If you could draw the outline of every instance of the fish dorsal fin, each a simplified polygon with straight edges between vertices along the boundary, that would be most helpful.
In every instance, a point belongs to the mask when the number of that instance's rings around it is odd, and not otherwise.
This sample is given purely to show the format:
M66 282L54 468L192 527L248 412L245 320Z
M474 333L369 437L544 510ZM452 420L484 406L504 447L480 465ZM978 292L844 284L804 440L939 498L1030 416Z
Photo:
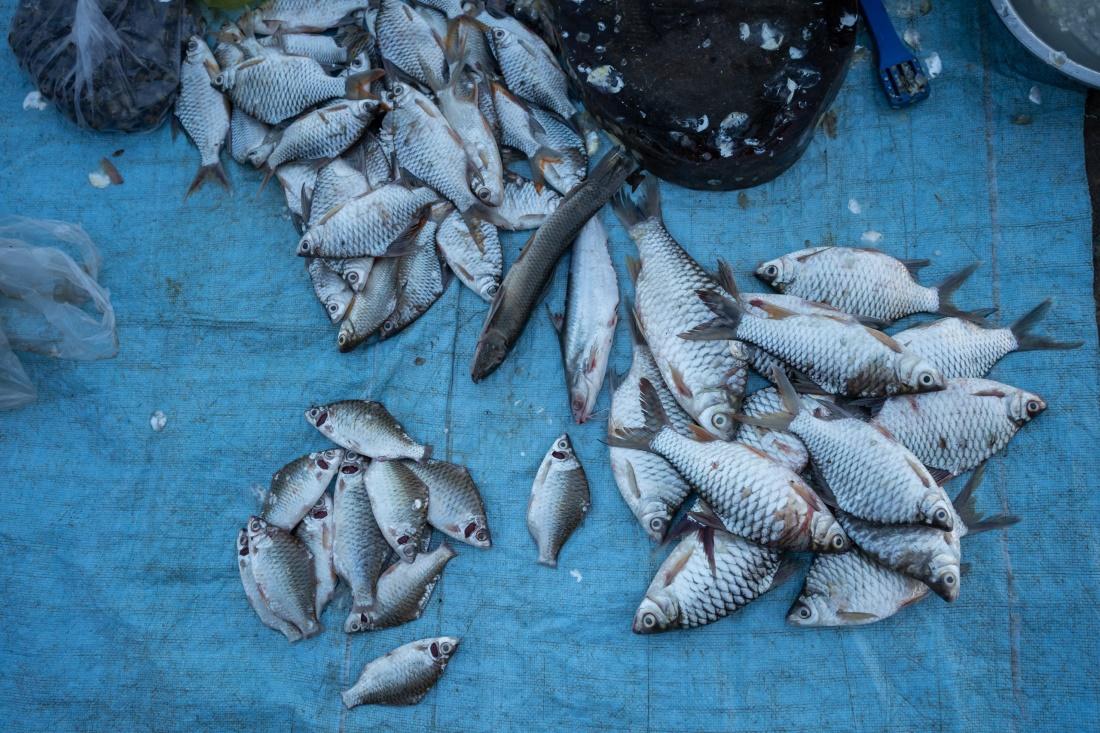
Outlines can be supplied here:
M330 208L321 218L317 223L318 226L324 224L328 221L346 205L348 201L343 201Z
M864 326L865 329L868 333L885 346L896 353L903 353L903 348L899 343L891 337L883 332L875 329Z
M927 467L925 468L936 484L942 487L951 479L953 478L954 474L946 469Z
M806 254L795 257L795 260L801 263L805 262L813 257L833 248L831 247L820 247Z
M838 618L850 621L869 621L876 620L880 617L874 613L855 611L837 611L836 614Z

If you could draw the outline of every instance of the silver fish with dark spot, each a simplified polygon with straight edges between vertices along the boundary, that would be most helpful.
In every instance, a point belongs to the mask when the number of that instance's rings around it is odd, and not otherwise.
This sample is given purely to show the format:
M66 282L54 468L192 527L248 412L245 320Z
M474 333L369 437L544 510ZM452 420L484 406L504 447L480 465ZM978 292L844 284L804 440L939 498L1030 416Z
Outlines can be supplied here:
M451 657L458 648L459 639L447 636L420 640L402 646L367 664L353 687L341 693L342 700L347 708L368 704L397 705L412 705L421 701L442 675Z
M591 505L588 483L584 470L575 455L568 435L564 434L557 438L543 459L533 483L527 513L528 529L538 548L538 563L556 568L559 551L587 514Z

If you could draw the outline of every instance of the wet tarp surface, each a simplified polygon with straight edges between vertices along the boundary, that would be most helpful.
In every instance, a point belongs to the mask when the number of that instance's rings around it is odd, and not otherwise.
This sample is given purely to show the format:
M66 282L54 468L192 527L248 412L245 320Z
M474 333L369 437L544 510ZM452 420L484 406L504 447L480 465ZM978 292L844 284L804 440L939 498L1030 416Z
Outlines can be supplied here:
M506 730L703 731L1063 729L1087 727L1097 706L1098 477L1097 350L1081 135L1083 95L1044 86L1040 105L1027 101L1031 83L1000 75L984 62L990 29L982 13L965 3L936 3L930 15L902 19L943 62L931 99L910 112L888 111L865 57L856 62L835 107L835 129L820 134L801 163L772 184L738 195L664 189L668 228L704 264L727 257L747 288L755 262L812 243L859 244L865 232L880 232L880 246L899 256L932 258L929 282L978 259L985 263L959 297L965 307L996 306L1009 321L1050 295L1058 302L1045 328L1060 338L1086 340L1075 353L1013 355L996 367L993 377L1041 393L1051 407L992 462L978 504L1023 516L1017 528L967 541L964 558L973 564L954 606L932 597L881 624L849 630L801 630L783 621L801 580L792 581L729 619L695 631L643 637L630 634L631 615L667 549L653 546L621 502L607 467L603 416L582 427L571 426L556 343L549 321L539 313L502 369L481 385L471 384L467 365L487 306L455 283L430 313L397 339L344 356L293 252L296 238L276 185L256 195L260 174L231 166L232 196L210 187L182 201L199 157L184 139L171 142L167 128L148 135L112 136L80 132L54 112L21 109L29 85L5 46L0 59L0 212L79 221L105 253L103 275L117 309L121 352L115 360L89 364L26 358L41 397L29 408L1 415L0 717L6 730L317 731ZM301 416L311 403L350 397L379 398L441 457L469 465L484 492L495 542L490 552L460 546L420 621L389 631L349 636L339 630L348 602L342 595L326 612L324 634L293 646L262 625L245 603L234 560L234 533L257 507L256 491L282 463L327 443ZM565 548L556 571L539 566L523 520L530 484L543 453L562 430L569 430L592 483L593 512ZM339 696L367 661L406 641L443 633L462 636L462 646L436 689L418 707L343 709ZM119 148L124 185L97 191L86 180L100 158ZM604 212L624 290L630 291L622 264L633 247L610 212ZM616 370L629 364L629 336L621 323L613 357ZM163 433L149 429L155 409L168 416ZM1 0L0 17L10 17L14 0ZM560 302L563 276L549 298Z

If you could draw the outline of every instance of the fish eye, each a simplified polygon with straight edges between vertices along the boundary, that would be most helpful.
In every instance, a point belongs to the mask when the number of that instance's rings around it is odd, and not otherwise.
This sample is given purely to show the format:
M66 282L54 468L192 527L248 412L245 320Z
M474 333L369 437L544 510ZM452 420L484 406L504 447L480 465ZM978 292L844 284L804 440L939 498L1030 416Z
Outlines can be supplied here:
M934 380L933 376L929 373L925 372L920 377L920 382L922 385L929 386L933 384Z
M347 341L347 337L342 333L338 335L338 345L342 346L346 344Z
M261 526L260 520L253 518L249 524L249 528L253 531L260 531Z
M657 624L657 620L655 616L651 613L647 613L643 615L641 620L643 627L649 629L655 627Z
M403 85L399 84L394 84L392 88L392 93L395 97L404 94L404 89Z
M486 541L488 538L488 534L484 528L480 528L482 529L478 529L475 535L475 538L480 541Z
M774 265L768 265L764 270L764 275L771 277L775 277L778 273L778 268Z
M727 417L723 414L719 413L714 416L711 421L713 425L717 428L723 428L727 423Z
M499 290L499 285L496 283L492 283L485 288L486 292L489 296L494 296Z
M936 511L934 516L937 521L944 522L947 518L947 511L941 508Z
M352 271L347 274L347 279L350 283L354 283L358 282L359 276L358 272Z
M450 654L453 650L453 645L449 642L444 642L440 644L440 651L445 655Z
M382 324L382 329L387 332L393 330L395 324L391 321L387 320Z
M951 586L955 584L956 580L954 574L950 573L944 576L943 581L946 585Z
M198 41L193 38L188 41L188 51L196 51L198 48Z
M833 547L838 550L843 548L845 544L845 539L841 536L838 535L833 537L832 543Z
M1041 408L1038 402L1033 400L1027 402L1026 409L1029 414L1034 414L1040 412Z
M493 29L493 37L499 40L502 40L507 37L507 32L503 29L498 27Z
M811 610L805 605L800 605L798 612L798 617L805 620L810 618L812 614Z
M491 192L486 186L482 186L477 188L476 194L479 199L483 201L488 200L491 196Z
M330 303L328 307L328 309L331 313L335 313L338 311L339 307L336 303Z
M564 439L558 441L557 446L558 449L563 451L568 449L568 442Z
M214 84L220 86L224 84L224 74L218 74L214 80Z

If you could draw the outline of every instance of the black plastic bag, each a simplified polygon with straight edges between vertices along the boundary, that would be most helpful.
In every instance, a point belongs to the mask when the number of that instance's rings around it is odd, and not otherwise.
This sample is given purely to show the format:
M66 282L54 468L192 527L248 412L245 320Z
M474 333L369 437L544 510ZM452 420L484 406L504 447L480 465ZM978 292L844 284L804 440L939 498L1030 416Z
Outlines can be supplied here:
M30 74L39 91L79 125L99 130L137 131L155 128L170 114L177 93L182 44L192 31L193 22L182 0L21 0L10 27L9 42L22 67Z

